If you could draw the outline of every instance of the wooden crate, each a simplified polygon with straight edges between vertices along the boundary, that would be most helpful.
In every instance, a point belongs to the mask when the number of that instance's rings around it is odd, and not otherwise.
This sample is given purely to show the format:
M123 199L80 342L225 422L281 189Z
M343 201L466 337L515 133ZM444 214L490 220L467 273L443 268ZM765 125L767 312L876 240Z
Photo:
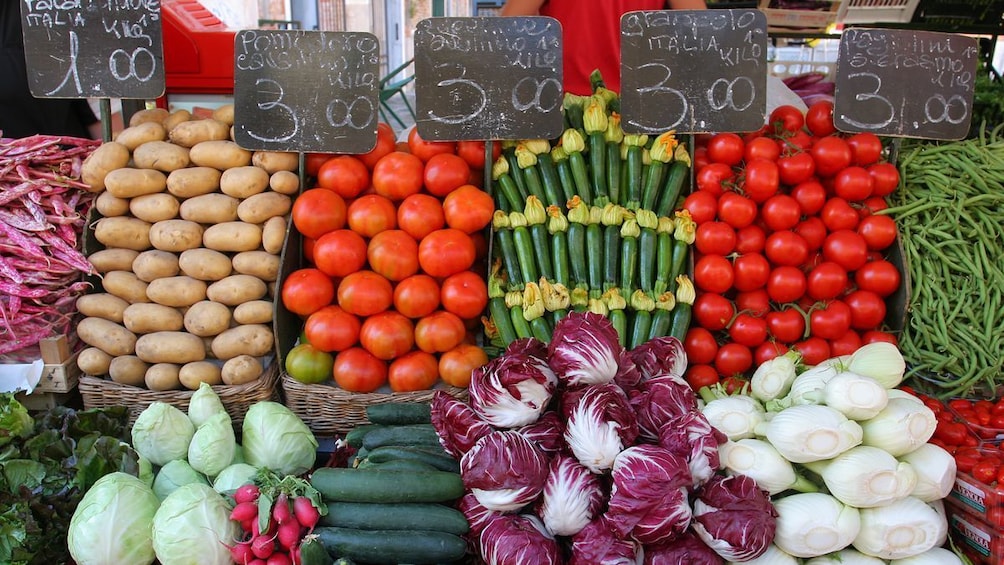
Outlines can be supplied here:
M74 390L77 386L81 372L77 364L77 358L79 352L73 354L69 359L59 364L44 364L41 378L35 390L38 392L53 393L66 393Z
M40 392L37 387L31 394L27 394L20 392L15 394L15 399L30 411L45 411L60 406L69 404L75 401L77 395L75 390L68 392Z

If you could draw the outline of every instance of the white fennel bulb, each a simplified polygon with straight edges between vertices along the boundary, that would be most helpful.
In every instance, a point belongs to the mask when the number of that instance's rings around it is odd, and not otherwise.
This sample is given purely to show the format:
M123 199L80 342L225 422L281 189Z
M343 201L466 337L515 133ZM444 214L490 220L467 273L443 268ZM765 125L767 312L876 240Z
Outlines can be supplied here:
M863 554L852 548L846 548L835 553L823 556L815 557L804 561L802 565L885 565L885 561L881 559Z
M907 497L883 506L860 509L860 531L853 541L853 546L860 552L884 559L900 559L920 554L938 545L948 528L947 519L934 508L915 497Z
M710 424L724 434L731 440L736 440L755 437L755 428L765 420L765 411L762 405L755 399L746 395L734 395L716 398L706 403L701 411Z
M858 509L844 504L832 496L822 493L798 493L773 501L778 514L774 542L781 550L796 557L809 558L825 555L848 547L861 531L861 523Z
M953 488L957 469L955 458L948 452L939 446L929 443L924 443L912 452L902 455L899 459L911 464L917 472L918 482L910 495L928 503L948 496Z
M829 493L845 504L861 508L865 508L883 505L910 495L917 483L917 474L911 463L901 462L883 450L868 446L858 445L829 460L806 463L806 467L822 477Z
M824 386L822 396L822 402L844 414L847 418L858 421L870 419L879 413L888 403L888 395L886 389L874 379L848 371L844 371L832 377Z
M897 457L910 453L925 443L933 436L937 423L936 417L931 409L923 404L901 397L891 397L884 408L873 418L860 422L863 434L861 443L882 449Z
M962 565L962 560L953 552L947 549L940 547L933 547L927 551L907 558L889 560L887 565Z
M817 487L796 473L794 466L777 451L769 442L755 438L746 438L735 441L729 441L718 446L721 466L731 474L742 474L752 477L759 487L774 495L787 490L796 490L806 492L817 491Z
M757 434L764 437L788 460L797 463L807 463L831 458L862 442L862 428L857 422L850 420L840 412L825 405L806 404L786 408L772 416L765 424L758 426Z
M799 565L799 560L795 557L785 552L772 543L767 548L765 552L758 557L750 560L741 562L744 565ZM740 562L733 562L729 561L727 565L735 565Z
M805 404L817 404L827 382L841 371L837 366L821 364L799 373L792 382L789 390L786 396L767 402L765 406L769 412L776 412L791 406Z
M874 342L862 346L852 354L847 364L848 370L874 379L887 389L895 388L902 382L905 372L905 361L898 347L886 342Z
M787 394L797 374L795 363L799 360L800 356L794 349L782 355L778 356L763 363L755 370L750 380L750 391L753 397L764 402L783 397Z

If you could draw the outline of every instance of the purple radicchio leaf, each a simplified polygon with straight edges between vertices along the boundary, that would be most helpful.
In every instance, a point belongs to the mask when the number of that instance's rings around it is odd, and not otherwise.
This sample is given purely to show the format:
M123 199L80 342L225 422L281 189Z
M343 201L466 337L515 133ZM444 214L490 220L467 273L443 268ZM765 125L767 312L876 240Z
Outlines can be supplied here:
M508 514L493 519L486 525L480 537L480 552L486 565L561 565L563 562L560 549L555 538L548 533L539 518L530 514Z
M614 383L588 385L575 392L573 399L564 406L567 421L564 433L564 438L570 449L579 462L594 473L602 473L611 468L617 455L627 447L633 445L638 436L636 417L624 392Z
M757 486L755 480L743 474L730 476L716 475L704 486L695 502L692 529L702 541L726 561L745 562L756 558L766 552L775 535L777 513L770 500L768 493Z
M600 516L589 523L579 532L572 537L571 557L568 565L641 565L643 557L642 545L634 540L620 538L612 529L608 521L604 517Z
M492 427L481 419L468 404L438 389L434 394L431 403L431 421L437 433L440 443L449 454L458 459L472 447L482 437L494 431Z
M610 320L603 316L592 312L572 312L556 324L548 350L549 364L562 382L570 386L608 383L616 377L620 369L620 363L624 349L619 343L617 332Z
M629 355L636 365L640 372L643 380L661 376L671 376L682 380L688 364L688 359L683 344L678 338L671 336L665 336L652 339L630 350Z
M514 341L509 344L504 351L504 355L519 354L526 354L546 361L548 353L548 345L542 341L532 338L521 338Z
M469 530L466 537L476 546L481 533L490 521L496 517L503 515L503 513L491 510L483 506L472 492L468 492L457 502L457 508L465 517L469 525Z
M563 436L564 428L564 423L559 414L552 409L544 412L537 421L518 428L519 432L537 445L548 455L552 455L564 449L565 445Z
M696 395L688 383L681 378L666 375L651 378L642 382L632 393L630 398L631 404L636 413L641 437L652 442L657 441L662 428L670 421L697 408Z
M485 421L498 428L514 428L534 422L547 407L557 386L557 378L546 362L540 358L524 353L499 356L473 371L469 391L471 408Z
M481 438L460 460L461 476L466 488L472 491L479 502L488 509L503 512L514 512L533 502L542 492L548 473L549 458L538 446L515 430L494 432Z
M573 457L565 455L557 455L551 461L542 496L537 508L537 513L550 533L556 536L570 536L577 533L596 516L605 501L605 495L598 477L583 466Z
M670 541L659 544L646 546L644 558L644 565L720 565L724 563L723 559L710 548L689 529Z
M698 487L710 479L720 467L720 461L718 447L727 440L726 436L716 428L714 428L703 414L696 408L669 421L659 433L658 444L686 460L693 480L692 487Z
M685 460L666 449L657 445L641 444L626 449L617 456L612 469L613 486L605 515L616 532L622 537L630 536L644 544L655 544L672 540L686 530L691 520L692 512L688 498L691 477Z

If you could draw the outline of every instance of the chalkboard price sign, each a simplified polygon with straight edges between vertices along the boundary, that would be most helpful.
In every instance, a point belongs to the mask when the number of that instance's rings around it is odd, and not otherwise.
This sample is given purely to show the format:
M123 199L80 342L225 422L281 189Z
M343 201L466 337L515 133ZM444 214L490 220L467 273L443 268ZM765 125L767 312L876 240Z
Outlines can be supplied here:
M860 28L851 28L844 31L840 39L835 81L834 122L837 129L846 132L871 132L879 135L950 140L962 139L968 134L971 117L978 50L976 39L956 34L922 31Z
M766 57L767 27L765 15L758 10L742 9L721 10L670 10L629 12L621 17L621 104L622 126L625 132L655 134L670 130L689 133L757 130L764 124L766 111Z
M375 147L378 118L379 40L371 33L292 30L242 30L235 35L235 88L234 92L235 140L243 148L256 150L349 153L366 153Z
M423 138L433 140L463 140L556 138L563 130L562 42L560 24L552 17L517 17L429 18L419 22L415 36L417 130Z
M33 96L40 98L104 98L153 99L163 95L165 87L160 9L160 0L22 0L20 4L29 87Z

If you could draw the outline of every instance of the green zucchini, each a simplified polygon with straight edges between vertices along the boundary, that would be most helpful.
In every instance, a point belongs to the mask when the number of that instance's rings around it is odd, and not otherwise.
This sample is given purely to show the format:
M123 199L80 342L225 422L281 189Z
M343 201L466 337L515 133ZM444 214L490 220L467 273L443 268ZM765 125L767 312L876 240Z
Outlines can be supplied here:
M430 565L453 562L464 558L467 550L467 544L464 539L456 535L443 532L415 530L366 530L331 527L321 527L314 530L330 554L378 565L395 565L403 563L414 565Z
M427 463L415 460L400 459L396 459L383 462L374 462L368 458L365 458L360 461L356 468L363 469L409 470L410 471L438 471L439 469Z
M418 461L431 465L441 471L455 473L459 473L459 462L454 458L446 454L440 448L436 451L417 447L397 446L381 446L367 453L367 458L374 463L380 463L400 459Z
M416 402L412 403L400 402L390 402L368 405L365 410L368 420L373 423L378 424L391 425L426 424L431 423L431 405L426 402Z
M313 487L328 501L387 503L416 502L443 502L455 500L463 496L464 486L459 474L443 471L418 472L398 470L358 469L328 467L317 469L312 475L310 481Z
M368 530L430 530L462 535L469 531L469 525L463 513L456 509L442 504L428 503L387 504L373 503L331 502L327 504L327 514L321 517L319 525Z
M435 447L440 447L438 434L432 424L413 424L409 425L382 426L366 433L362 440L362 446L371 451L376 448L389 445Z
M332 565L332 558L316 534L309 534L300 542L299 549L300 558L298 562L303 565Z

